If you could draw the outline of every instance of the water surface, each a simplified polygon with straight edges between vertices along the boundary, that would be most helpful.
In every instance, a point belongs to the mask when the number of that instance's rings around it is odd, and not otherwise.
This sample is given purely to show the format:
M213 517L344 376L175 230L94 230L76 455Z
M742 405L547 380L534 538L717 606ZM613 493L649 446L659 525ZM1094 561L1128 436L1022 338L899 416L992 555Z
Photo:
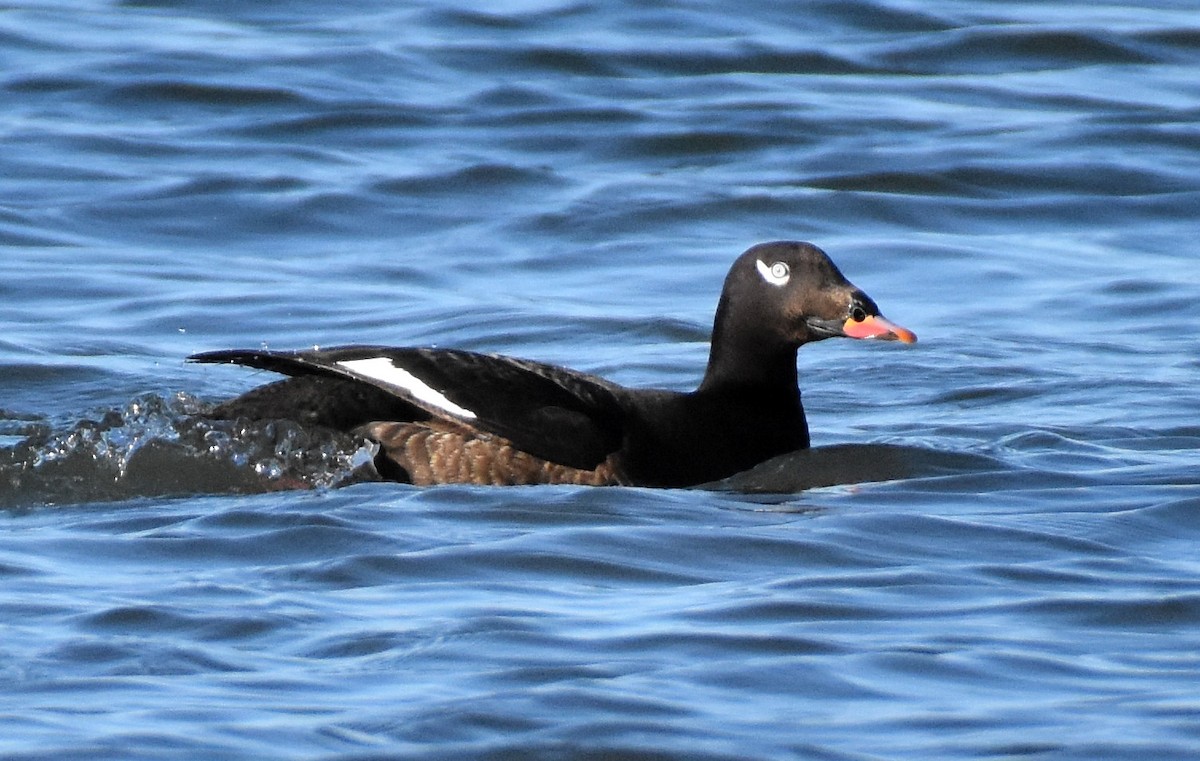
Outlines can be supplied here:
M78 2L15 4L0 16L0 503L6 507L0 532L0 755L12 759L519 758L1193 758L1200 754L1200 615L1199 346L1195 222L1200 203L1200 30L1192 3L955 2L697 3L320 4ZM800 370L816 450L766 465L719 490L413 488L372 482L333 488L363 460L357 443L278 427L250 432L201 426L192 413L273 377L237 368L184 365L183 357L205 349L374 343L455 346L561 363L632 385L690 389L703 370L713 309L729 262L751 243L775 239L813 240L894 319L922 336L915 347L828 341L801 351Z

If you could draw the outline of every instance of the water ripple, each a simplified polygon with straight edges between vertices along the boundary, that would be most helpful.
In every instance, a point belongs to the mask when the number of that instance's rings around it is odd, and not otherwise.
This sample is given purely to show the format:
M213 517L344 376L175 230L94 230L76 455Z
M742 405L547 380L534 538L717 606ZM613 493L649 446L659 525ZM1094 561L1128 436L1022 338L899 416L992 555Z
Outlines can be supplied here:
M6 758L923 758L1196 758L1197 598L1199 364L1188 328L1200 320L1192 241L1199 188L1195 144L1199 27L1188 3L939 2L913 5L877 0L778 5L539 2L473 8L460 3L242 4L136 0L55 8L18 3L1 14L0 313L1 694L0 755ZM711 489L435 488L362 481L363 443L292 428L201 424L195 413L269 376L182 364L188 353L228 346L291 348L352 342L454 345L563 363L638 386L693 387L704 365L708 329L729 260L753 241L813 238L893 317L923 336L914 348L829 341L802 351L799 368L815 445Z

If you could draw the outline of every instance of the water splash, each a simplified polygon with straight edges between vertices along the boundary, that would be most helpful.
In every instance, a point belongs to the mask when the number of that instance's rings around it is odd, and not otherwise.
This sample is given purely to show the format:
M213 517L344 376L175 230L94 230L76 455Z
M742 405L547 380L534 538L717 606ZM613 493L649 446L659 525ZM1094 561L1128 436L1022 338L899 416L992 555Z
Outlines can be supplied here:
M17 443L0 451L0 507L116 500L135 497L324 488L375 478L371 446L360 439L325 429L307 429L288 421L213 420L205 416L210 406L185 393L165 397L150 393L132 399L124 408L105 411L98 419L83 419L65 428L0 410L0 435Z

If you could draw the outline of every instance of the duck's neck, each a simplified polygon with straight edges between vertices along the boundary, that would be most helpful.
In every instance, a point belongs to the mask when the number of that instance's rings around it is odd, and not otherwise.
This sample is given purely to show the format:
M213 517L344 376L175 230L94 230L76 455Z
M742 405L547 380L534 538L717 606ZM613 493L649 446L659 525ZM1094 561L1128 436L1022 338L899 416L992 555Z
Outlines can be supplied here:
M768 394L777 398L781 396L799 398L797 365L797 347L780 341L752 325L747 325L735 319L723 319L725 304L719 305L712 338L709 359L704 377L697 391L702 393L711 391L740 389L757 394Z

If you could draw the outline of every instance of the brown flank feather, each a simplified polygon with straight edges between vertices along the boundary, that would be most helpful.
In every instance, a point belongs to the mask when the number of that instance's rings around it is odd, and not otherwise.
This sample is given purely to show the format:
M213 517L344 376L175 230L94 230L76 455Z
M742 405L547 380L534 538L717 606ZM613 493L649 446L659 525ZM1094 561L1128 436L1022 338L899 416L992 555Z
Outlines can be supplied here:
M422 486L451 483L487 485L565 484L602 486L624 484L611 457L592 470L577 469L538 458L518 449L507 439L446 421L430 420L421 422L372 422L359 427L356 432L380 443L381 450L378 456L403 469L412 484Z

